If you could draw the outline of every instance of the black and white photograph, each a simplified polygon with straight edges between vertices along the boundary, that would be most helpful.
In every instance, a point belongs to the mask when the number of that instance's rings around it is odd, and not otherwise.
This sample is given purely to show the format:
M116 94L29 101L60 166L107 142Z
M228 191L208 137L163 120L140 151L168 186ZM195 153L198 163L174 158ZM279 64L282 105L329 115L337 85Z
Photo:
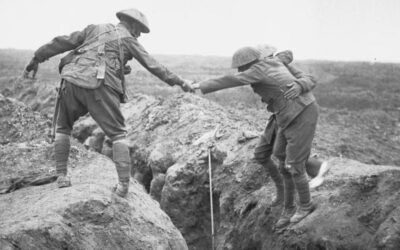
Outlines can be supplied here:
M79 0L0 0L0 186L0 250L400 250L400 0L167 0Z

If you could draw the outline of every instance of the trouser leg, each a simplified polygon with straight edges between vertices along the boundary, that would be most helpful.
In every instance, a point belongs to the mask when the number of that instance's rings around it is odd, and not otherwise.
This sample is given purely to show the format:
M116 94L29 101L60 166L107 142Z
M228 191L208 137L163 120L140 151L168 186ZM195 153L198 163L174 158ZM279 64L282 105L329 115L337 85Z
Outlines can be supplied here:
M286 154L286 167L293 177L294 183L299 196L300 206L305 208L310 205L310 193L306 173L306 162L309 158L310 153L317 122L318 114L318 106L314 103L306 107L302 113L298 115L284 131L284 135L287 141Z
M282 177L278 169L278 167L270 158L267 159L262 161L258 159L255 160L264 167L265 167L269 174L276 188L276 195L275 199L272 203L272 206L276 206L281 204L283 202L284 198L284 186Z
M297 223L314 211L315 207L315 206L311 201L309 186L307 178L306 173L304 170L293 175L294 182L299 196L299 206L294 215L290 218L290 222L293 223ZM298 169L301 167L297 166L296 168Z
M130 163L129 148L127 144L126 144L124 140L118 140L113 142L113 160L115 164L118 176L119 181L122 182L129 182L130 176Z
M284 190L282 177L279 171L278 167L271 159L272 152L273 150L273 146L276 134L276 128L275 130L274 120L270 120L270 121L265 129L263 134L260 136L259 141L255 149L254 154L254 158L257 162L265 167L274 183L276 188L276 199L272 202L272 206L276 206L282 203L284 196Z
M306 209L310 208L311 204L311 198L310 194L309 185L306 174L304 171L303 173L294 175L293 178L296 189L298 194L299 200L299 204L300 208L305 209Z
M276 197L272 204L272 206L277 206L281 204L283 202L284 198L284 185L282 177L278 169L278 166L270 159L268 159L263 165L266 167L268 172L269 172L270 176L273 181L276 188Z
M285 163L281 161L279 167L283 177L284 189L285 196L284 203L284 208L287 209L291 209L294 207L295 207L294 199L295 193L295 186L294 181L292 176L285 168Z
M271 179L273 180L276 187L277 188L278 196L282 196L283 198L283 180L281 175L278 169L278 166L270 159L268 159L266 163L266 166L269 172Z
M295 190L294 192L295 186L292 175L285 169L285 165L284 161L280 161L279 167L283 177L284 189L285 196L284 199L284 208L278 220L275 225L277 229L285 226L290 223L290 218L295 214L296 210L295 201L294 203Z
M60 133L56 133L54 145L54 152L56 164L56 171L57 175L67 175L67 168L68 160L70 149L70 139L69 135L64 134Z

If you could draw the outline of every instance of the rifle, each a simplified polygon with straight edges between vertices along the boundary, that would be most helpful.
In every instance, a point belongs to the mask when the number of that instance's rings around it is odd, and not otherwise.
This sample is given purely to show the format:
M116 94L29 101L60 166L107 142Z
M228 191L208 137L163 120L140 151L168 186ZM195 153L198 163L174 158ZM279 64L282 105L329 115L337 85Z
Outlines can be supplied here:
M61 93L63 86L63 79L61 79L60 84L61 85L57 88L56 89L57 92L56 97L55 109L54 111L52 123L52 129L50 137L51 138L51 142L53 142L55 141L56 127L59 113L59 109L61 97Z

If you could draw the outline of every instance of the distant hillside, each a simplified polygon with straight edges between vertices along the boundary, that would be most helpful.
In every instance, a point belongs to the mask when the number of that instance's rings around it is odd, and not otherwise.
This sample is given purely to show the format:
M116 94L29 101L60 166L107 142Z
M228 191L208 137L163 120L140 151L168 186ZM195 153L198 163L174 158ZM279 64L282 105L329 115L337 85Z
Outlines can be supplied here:
M366 109L374 109L395 110L400 109L400 103L398 99L400 95L400 64L383 63L351 62L309 61L295 61L297 66L315 76L320 84L314 91L321 106L330 108L355 110ZM230 58L226 57L189 55L154 55L160 62L175 72L190 79L201 80L227 73L235 72L229 68ZM148 72L136 62L133 59L130 63L134 70L127 76L128 87L131 92L138 92L148 94L166 96L179 90L172 89ZM24 67L33 55L33 51L19 50L0 50L0 84L21 73ZM241 105L258 108L262 107L258 97L253 94L250 88L244 87L239 89L234 89L210 95L210 98L228 106ZM38 76L41 80L58 82L57 66L60 55L40 65Z

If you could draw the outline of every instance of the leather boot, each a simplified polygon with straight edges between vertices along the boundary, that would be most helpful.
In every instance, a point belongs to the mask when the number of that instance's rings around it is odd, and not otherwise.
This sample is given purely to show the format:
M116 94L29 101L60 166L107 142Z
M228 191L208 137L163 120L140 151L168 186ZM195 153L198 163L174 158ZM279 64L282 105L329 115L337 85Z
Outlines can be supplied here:
M315 206L311 201L311 197L309 189L309 185L307 179L306 173L301 173L303 174L298 174L293 176L294 183L298 193L299 199L299 204L298 208L296 212L290 220L291 223L296 223L300 221L313 211L314 211L315 207Z
M59 177L58 175L57 182L56 180L58 188L63 188L72 186L71 185L71 181L69 176L64 175L60 175Z
M275 225L276 228L278 229L286 226L290 223L291 217L295 214L296 210L296 206L294 206L290 208L285 208L282 212L278 220Z
M312 203L311 204L310 206L306 208L300 207L297 208L296 212L290 219L290 223L297 223L299 222L314 211L316 207L316 205Z
M127 194L129 189L129 181L127 182L118 182L118 183L114 188L113 192L119 196L122 197L126 197Z

